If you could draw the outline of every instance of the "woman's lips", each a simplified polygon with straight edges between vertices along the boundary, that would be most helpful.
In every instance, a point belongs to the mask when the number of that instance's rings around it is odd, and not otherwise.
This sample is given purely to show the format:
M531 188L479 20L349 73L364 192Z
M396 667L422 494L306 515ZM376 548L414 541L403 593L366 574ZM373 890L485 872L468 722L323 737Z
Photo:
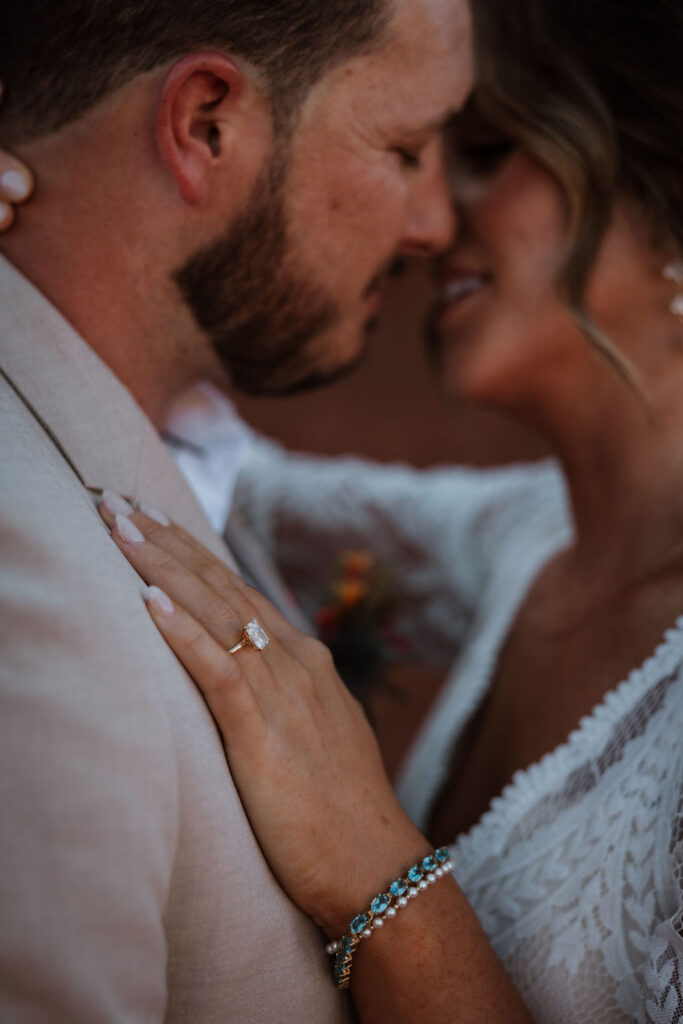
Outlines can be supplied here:
M477 294L487 287L491 282L491 275L483 273L463 270L455 272L445 273L440 276L439 285L439 307L444 312L447 308L457 306L473 295Z
M442 270L437 277L438 293L433 316L433 322L436 329L446 329L450 324L454 327L476 309L480 299L492 283L494 277L487 273L466 269L452 270Z

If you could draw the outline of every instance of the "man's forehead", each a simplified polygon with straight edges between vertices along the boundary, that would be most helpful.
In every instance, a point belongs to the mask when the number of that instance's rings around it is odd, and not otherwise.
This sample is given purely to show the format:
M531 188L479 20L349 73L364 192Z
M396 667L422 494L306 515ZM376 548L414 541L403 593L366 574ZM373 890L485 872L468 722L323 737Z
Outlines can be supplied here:
M388 30L386 44L380 56L397 73L402 93L408 87L418 94L422 92L426 104L433 105L429 119L436 127L463 105L472 87L473 69L471 20L468 0L397 0L394 16Z
M470 17L467 0L397 0L394 14L382 43L371 52L355 56L328 72L309 94L300 124L319 129L320 115L324 116L329 126L349 121L362 131L362 125L383 134L394 131L421 132L440 128L464 105L472 85L472 65Z
M387 28L385 39L388 47L407 57L422 48L427 48L434 54L441 56L448 54L452 57L466 60L467 64L471 64L471 53L472 22L469 0L395 0L393 16Z

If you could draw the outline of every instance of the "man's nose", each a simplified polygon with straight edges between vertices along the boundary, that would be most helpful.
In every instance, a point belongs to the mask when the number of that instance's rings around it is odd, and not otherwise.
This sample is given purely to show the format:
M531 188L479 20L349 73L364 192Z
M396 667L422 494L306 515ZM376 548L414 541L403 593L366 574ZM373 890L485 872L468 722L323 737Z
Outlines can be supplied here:
M400 252L413 255L435 255L448 250L454 241L457 224L455 205L450 193L441 145L437 143L423 157L423 165L417 173L407 206L405 228Z

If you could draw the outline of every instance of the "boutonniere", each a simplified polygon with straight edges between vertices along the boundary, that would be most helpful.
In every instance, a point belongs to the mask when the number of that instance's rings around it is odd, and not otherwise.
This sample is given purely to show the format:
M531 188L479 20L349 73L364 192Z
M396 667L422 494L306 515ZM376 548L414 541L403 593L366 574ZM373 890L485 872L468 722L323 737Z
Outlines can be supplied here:
M352 692L359 697L382 681L383 668L405 647L393 631L395 609L397 605L390 573L380 565L368 550L342 551L336 561L324 604L317 613L316 618L320 638L331 650L337 670Z

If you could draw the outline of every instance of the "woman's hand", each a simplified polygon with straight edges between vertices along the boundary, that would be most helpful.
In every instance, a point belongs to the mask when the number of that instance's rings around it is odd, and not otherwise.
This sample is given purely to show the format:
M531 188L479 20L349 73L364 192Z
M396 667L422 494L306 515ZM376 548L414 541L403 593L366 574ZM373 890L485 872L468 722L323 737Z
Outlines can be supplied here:
M428 844L402 811L386 777L374 736L363 713L336 674L329 653L321 644L297 631L268 602L179 527L165 524L161 515L135 512L117 496L105 496L100 508L117 545L151 588L147 605L161 633L199 685L222 732L231 770L267 859L292 899L335 939L347 932L351 918L368 907L370 899L427 852ZM375 933L354 956L351 982L358 1015L363 1024L423 1024L427 1021L448 1024L532 1024L530 1016L459 887L449 875L430 887L390 924ZM263 652L246 647L230 655L246 623L257 617L271 639Z
M34 181L31 172L25 165L5 151L0 149L0 232L8 229L14 221L15 215L15 205L25 202L32 195L34 188ZM0 81L0 104L2 100L3 87Z
M157 627L201 689L223 735L231 771L267 859L293 900L336 938L386 881L385 874L402 870L426 854L429 845L400 808L385 773L375 738L362 710L337 675L330 654L322 644L296 630L268 602L178 526L165 526L139 512L115 519L105 499L100 508L118 546L146 582L164 592L152 590L148 605ZM271 640L263 652L246 647L231 655L227 652L240 638L243 626L257 617Z

